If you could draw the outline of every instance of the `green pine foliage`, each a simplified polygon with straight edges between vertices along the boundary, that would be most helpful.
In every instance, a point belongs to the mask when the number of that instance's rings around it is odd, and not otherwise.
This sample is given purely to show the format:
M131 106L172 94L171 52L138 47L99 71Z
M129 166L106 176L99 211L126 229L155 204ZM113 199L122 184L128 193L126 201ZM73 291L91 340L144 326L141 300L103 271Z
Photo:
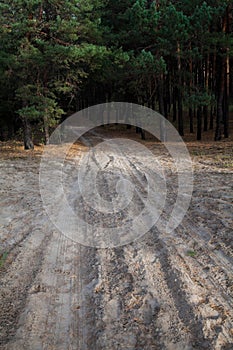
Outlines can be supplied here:
M226 137L229 121L228 107L232 100L233 84L233 47L232 2L228 0L197 0L191 1L159 0L153 1L143 0L2 0L0 4L0 127L0 139L12 137L19 126L24 128L26 138L30 137L30 124L43 129L46 143L51 131L63 118L80 109L97 103L113 100L141 103L158 110L174 121L178 120L179 133L184 134L183 124L190 121L190 130L193 130L193 118L197 118L198 138L201 138L202 122L204 117L204 130L216 121L217 139L221 138L222 131ZM189 110L189 115L182 115ZM219 128L224 124L224 131Z

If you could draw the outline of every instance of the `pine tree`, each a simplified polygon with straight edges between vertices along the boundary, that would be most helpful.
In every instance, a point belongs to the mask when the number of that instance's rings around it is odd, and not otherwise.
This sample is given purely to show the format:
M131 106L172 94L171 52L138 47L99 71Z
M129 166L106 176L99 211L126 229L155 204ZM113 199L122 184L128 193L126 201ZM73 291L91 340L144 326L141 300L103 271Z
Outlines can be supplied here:
M71 100L76 93L81 83L87 76L92 64L89 58L94 49L97 56L100 52L95 47L95 42L98 38L98 23L99 19L98 10L96 13L92 10L100 6L98 1L91 1L63 0L58 2L51 0L41 0L9 1L5 0L1 5L3 16L1 20L3 25L2 40L5 44L5 52L12 57L10 69L12 78L15 84L14 89L17 102L19 107L17 112L22 121L24 132L24 143L26 149L33 148L30 124L35 122L41 124L44 130L46 143L48 142L49 130L61 117L64 111L59 104L62 100Z

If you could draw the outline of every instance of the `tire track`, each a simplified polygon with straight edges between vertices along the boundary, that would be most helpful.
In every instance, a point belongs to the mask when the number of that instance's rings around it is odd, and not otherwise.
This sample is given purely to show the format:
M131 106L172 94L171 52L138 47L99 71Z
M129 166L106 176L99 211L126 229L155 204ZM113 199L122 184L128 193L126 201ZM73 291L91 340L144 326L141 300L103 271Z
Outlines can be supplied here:
M224 240L223 234L214 230L214 225L219 226L222 212L227 229L231 230L231 223L228 214L231 195L226 193L229 187L220 178L222 174L207 174L213 188L217 184L220 191L216 196L206 190L200 170L195 171L195 192L191 207L182 223L171 236L159 231L154 227L143 237L126 246L110 249L100 249L84 247L68 239L53 228L42 211L42 206L38 198L38 185L35 179L37 172L37 164L23 170L21 163L17 161L18 172L12 179L12 186L19 176L29 178L17 193L17 200L8 202L6 195L12 192L10 180L4 196L4 204L15 205L15 218L11 227L6 213L4 219L4 245L1 249L11 249L8 259L1 272L0 279L1 286L0 315L1 349L8 350L21 349L42 350L103 350L107 349L156 350L204 349L215 350L231 349L233 345L232 282L232 262L231 241ZM140 159L126 151L119 159L116 154L105 161L105 171L110 173L115 165L135 185L133 200L125 211L116 213L113 218L109 215L103 215L93 211L81 201L80 192L74 195L77 160L67 159L64 169L64 186L68 198L73 208L83 208L79 213L85 221L93 225L93 238L101 231L101 227L125 226L128 214L132 217L139 214L144 207L147 196L145 171L149 174L153 171L154 159ZM177 181L173 162L159 153L161 164L165 166L168 194L161 220L166 221L176 200ZM115 184L117 177L104 181L100 176L97 180L98 189L105 200L109 200L116 195ZM85 135L85 143L89 147L103 140L102 136L97 134ZM101 158L99 154L94 160L102 167ZM20 203L24 190L28 198ZM207 216L211 216L211 220L205 223ZM35 203L32 211L26 208L31 206ZM227 207L215 206L217 202ZM228 180L232 175L224 174ZM20 213L22 204L25 212ZM29 168L32 174L27 177ZM17 229L21 230L17 237ZM31 186L30 192L26 189Z

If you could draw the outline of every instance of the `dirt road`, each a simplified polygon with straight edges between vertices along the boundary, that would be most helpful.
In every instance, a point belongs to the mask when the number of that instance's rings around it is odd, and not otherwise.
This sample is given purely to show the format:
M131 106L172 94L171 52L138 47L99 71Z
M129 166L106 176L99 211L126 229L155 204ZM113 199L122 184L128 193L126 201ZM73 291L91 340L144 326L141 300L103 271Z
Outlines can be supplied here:
M1 204L1 228L0 305L0 349L9 350L101 350L124 350L128 349L143 350L163 349L174 350L203 349L216 350L233 349L233 251L232 247L233 183L233 167L224 165L214 158L197 155L193 151L194 173L194 192L189 210L181 225L170 236L159 232L155 226L142 238L122 247L102 249L87 247L73 242L57 231L44 212L39 190L39 157L0 159ZM166 219L176 195L176 174L173 163L161 145L150 143L150 149L163 165L166 173L168 195L162 218ZM71 154L80 157L88 151L88 147L79 147L72 151L65 164L65 173L72 177L77 168ZM132 180L135 172L129 158L125 171ZM106 196L114 192L109 183L107 189L102 187L103 192ZM137 211L141 202L135 199L134 204ZM99 179L99 189L104 185Z

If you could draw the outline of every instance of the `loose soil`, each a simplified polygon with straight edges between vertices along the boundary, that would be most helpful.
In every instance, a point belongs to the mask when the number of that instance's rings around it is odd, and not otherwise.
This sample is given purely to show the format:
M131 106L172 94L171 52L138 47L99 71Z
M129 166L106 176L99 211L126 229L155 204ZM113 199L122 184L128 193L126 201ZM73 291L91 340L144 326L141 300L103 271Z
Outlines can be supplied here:
M172 235L165 235L154 227L140 239L122 247L102 249L87 247L73 242L57 231L45 213L39 191L39 165L43 147L39 146L33 151L24 151L19 143L2 143L0 149L1 214L0 277L0 350L102 350L151 350L155 349L182 350L200 349L219 350L233 349L233 190L233 144L231 139L216 143L209 141L198 143L190 141L186 143L193 161L194 173L194 189L190 207L182 223ZM164 147L151 139L142 142L133 131L116 130L99 128L72 147L66 159L65 172L73 176L79 158L88 152L88 146L110 137L128 137L141 142L150 149L163 166L166 176L168 196L162 216L165 220L176 197L176 184L177 176L172 160ZM133 182L135 170L127 166L124 170ZM126 159L132 156L126 153Z

